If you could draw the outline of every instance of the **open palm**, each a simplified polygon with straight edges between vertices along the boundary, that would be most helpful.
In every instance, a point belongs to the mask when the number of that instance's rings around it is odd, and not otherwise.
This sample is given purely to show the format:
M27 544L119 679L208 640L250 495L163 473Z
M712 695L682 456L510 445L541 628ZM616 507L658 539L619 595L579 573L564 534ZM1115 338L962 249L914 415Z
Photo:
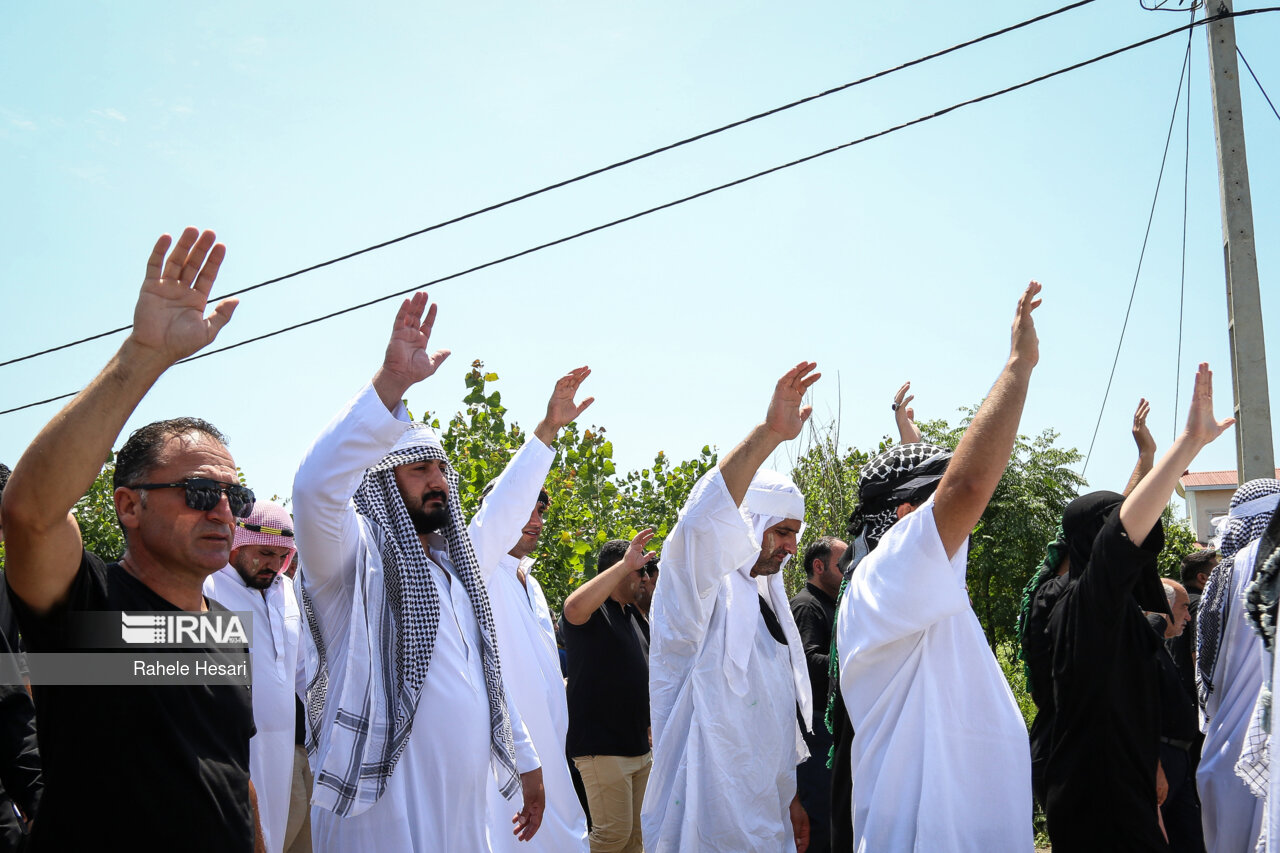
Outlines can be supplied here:
M812 413L812 406L802 406L804 394L810 386L820 378L821 373L812 373L817 364L809 362L802 362L790 370L778 381L766 415L766 426L785 440L791 440L798 436L805 422Z
M404 301L397 315L384 357L383 370L401 378L407 385L422 381L435 373L449 354L449 350L439 350L429 354L427 348L437 311L437 304L431 304L423 320L423 311L427 306L427 294L420 292Z
M147 264L147 271L135 309L133 326L130 336L134 343L160 353L170 362L185 358L211 343L230 319L238 302L234 299L223 300L207 318L205 312L210 292L225 254L225 246L215 243L216 237L212 231L201 232L187 227L166 259L172 238L164 234L156 243Z

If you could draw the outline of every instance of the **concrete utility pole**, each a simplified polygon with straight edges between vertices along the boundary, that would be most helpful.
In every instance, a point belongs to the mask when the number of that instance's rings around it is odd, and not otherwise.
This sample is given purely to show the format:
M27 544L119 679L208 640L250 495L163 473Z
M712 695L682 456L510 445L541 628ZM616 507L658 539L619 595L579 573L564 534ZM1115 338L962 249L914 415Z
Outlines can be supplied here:
M1239 83L1234 20L1228 17L1208 24L1209 59L1220 184L1232 368L1236 425L1238 482L1275 476L1275 467L1263 327ZM1231 0L1206 0L1206 15L1211 16L1232 12Z

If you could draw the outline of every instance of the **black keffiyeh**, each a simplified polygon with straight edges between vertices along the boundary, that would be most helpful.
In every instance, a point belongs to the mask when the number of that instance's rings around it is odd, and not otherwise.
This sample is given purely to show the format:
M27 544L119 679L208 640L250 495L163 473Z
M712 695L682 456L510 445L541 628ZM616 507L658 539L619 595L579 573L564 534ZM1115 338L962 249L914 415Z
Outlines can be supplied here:
M519 789L511 722L507 711L492 613L457 497L458 477L432 430L414 429L376 465L368 469L353 499L357 513L370 523L379 552L383 579L381 600L365 601L366 611L378 613L366 623L379 626L378 636L371 638L369 654L378 657L379 684L370 686L382 696L367 695L359 707L339 708L333 725L350 730L353 749L341 775L318 768L314 784L332 789L338 815L358 813L380 797L408 741L431 660L440 620L440 596L425 552L394 479L394 468L427 460L442 460L449 487L447 503L450 520L441 530L455 575L465 588L479 625L491 731L491 762L502 794L510 799ZM328 688L326 652L305 588L302 602L320 660L320 670L308 686L309 749L314 751ZM353 625L362 622L360 614L352 613Z
M1230 502L1230 513L1224 529L1219 548L1222 559L1214 569L1202 595L1197 616L1197 642L1196 677L1198 701L1208 721L1207 699L1216 690L1215 671L1223 636L1231 614L1233 580L1236 554L1248 544L1263 535L1271 519L1274 509L1266 500L1269 496L1280 494L1280 481L1272 479L1256 479L1248 482L1237 489ZM1253 574L1254 565L1241 569ZM1258 512L1250 511L1246 504L1258 507ZM1260 505L1251 503L1261 500Z

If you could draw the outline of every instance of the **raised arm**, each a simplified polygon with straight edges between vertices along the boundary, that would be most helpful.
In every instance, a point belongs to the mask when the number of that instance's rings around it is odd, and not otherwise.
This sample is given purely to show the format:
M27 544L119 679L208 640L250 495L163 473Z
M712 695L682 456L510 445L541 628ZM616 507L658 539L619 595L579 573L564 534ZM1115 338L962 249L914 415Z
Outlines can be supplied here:
M1138 407L1133 417L1132 433L1138 448L1138 460L1122 495L1128 496L1148 472L1152 469L1155 457L1156 443L1146 423L1151 406L1145 398L1141 398Z
M909 381L903 384L895 395L892 407L899 433L901 443L916 443L922 440L921 432L914 423L914 410L908 406L913 399L914 395L906 396L911 386Z
M731 450L719 463L719 468L734 505L740 505L753 478L761 465L782 442L796 438L812 412L812 406L802 406L804 393L820 378L821 373L812 373L817 363L801 362L778 380L766 414L765 421L753 428L746 438Z
M427 348L437 312L437 303L427 308L428 298L426 292L417 292L411 298L404 300L398 312L384 357L384 361L373 377L372 384L379 397L388 410L394 412L402 402L405 393L409 388L434 374L451 353L449 349L440 349L428 355ZM427 314L423 319L424 308Z
M1201 363L1196 374L1191 405L1185 428L1162 457L1126 498L1120 509L1120 521L1131 541L1136 545L1142 545L1160 517L1174 490L1176 482L1202 448L1208 445L1235 423L1234 417L1216 421L1213 412L1212 374L1207 363Z
M621 560L582 584L566 598L563 608L563 615L566 621L574 625L584 625L628 575L641 569L655 556L656 552L644 550L654 535L654 528L646 528L635 535Z
M148 259L144 281L136 304L131 332L103 370L39 432L15 467L5 491L3 506L8 582L14 593L36 612L45 612L63 599L79 566L82 539L71 509L97 476L124 424L158 378L171 365L210 344L231 317L238 300L224 300L206 317L207 299L226 251L213 232L187 228L169 252L173 239L167 234L158 239Z
M1038 282L1032 281L1021 296L1013 325L1010 357L961 440L936 493L934 515L937 528L948 558L952 557L965 542L984 511L1006 467L1012 452L1031 374L1038 360L1038 341L1031 313L1041 304L1036 297L1042 288Z
M503 556L517 544L535 506L554 457L551 446L560 430L576 419L595 399L589 396L580 404L573 400L581 384L591 373L586 365L571 371L557 381L547 405L546 414L535 429L533 435L513 457L499 476L470 523L468 530L476 553L481 575L487 581Z

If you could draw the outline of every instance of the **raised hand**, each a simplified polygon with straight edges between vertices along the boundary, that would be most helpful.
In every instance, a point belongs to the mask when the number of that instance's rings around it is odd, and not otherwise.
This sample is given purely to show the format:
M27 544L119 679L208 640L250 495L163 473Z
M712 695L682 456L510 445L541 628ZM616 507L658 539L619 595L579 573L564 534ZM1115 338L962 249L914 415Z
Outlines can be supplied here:
M655 528L645 528L637 533L631 540L627 550L622 558L621 563L626 566L628 573L638 571L648 564L656 556L658 552L645 550L648 543L655 535Z
M1036 299L1042 288L1039 282L1032 280L1020 298L1012 330L1012 340L1010 361L1024 362L1028 367L1034 367L1038 361L1038 339L1031 314L1041 304L1041 300Z
M1146 423L1150 409L1150 404L1145 398L1141 398L1133 417L1132 434L1141 456L1153 457L1156 449L1156 443Z
M1184 433L1195 442L1202 446L1209 444L1222 434L1225 430L1235 424L1235 418L1227 418L1223 420L1216 420L1213 411L1212 373L1207 363L1201 363L1196 374L1191 404Z
M767 411L765 426L781 440L791 440L798 436L804 424L812 413L812 405L801 406L805 392L821 377L821 373L812 373L817 363L801 362L785 374L777 383Z
M170 254L172 239L167 233L158 239L147 262L146 274L135 309L133 325L129 339L133 345L155 352L169 365L190 355L210 344L231 318L238 301L234 299L222 300L207 318L205 312L210 292L225 254L225 245L215 243L216 237L213 231L202 232L190 227L185 229Z
M908 404L914 399L914 395L906 396L911 386L909 381L903 384L895 395L893 405L895 421L899 431L901 443L912 443L921 441L921 434L914 422L914 411Z
M591 374L590 367L584 366L573 370L558 380L547 405L546 415L535 430L535 435L545 444L550 445L560 430L578 418L586 408L594 402L594 397L588 397L579 404L573 400L582 382Z
M428 298L425 293L419 292L403 302L397 314L381 367L375 375L373 384L383 402L393 410L408 388L434 374L449 355L449 350L441 349L429 354L427 349L438 306L432 303L427 309Z

